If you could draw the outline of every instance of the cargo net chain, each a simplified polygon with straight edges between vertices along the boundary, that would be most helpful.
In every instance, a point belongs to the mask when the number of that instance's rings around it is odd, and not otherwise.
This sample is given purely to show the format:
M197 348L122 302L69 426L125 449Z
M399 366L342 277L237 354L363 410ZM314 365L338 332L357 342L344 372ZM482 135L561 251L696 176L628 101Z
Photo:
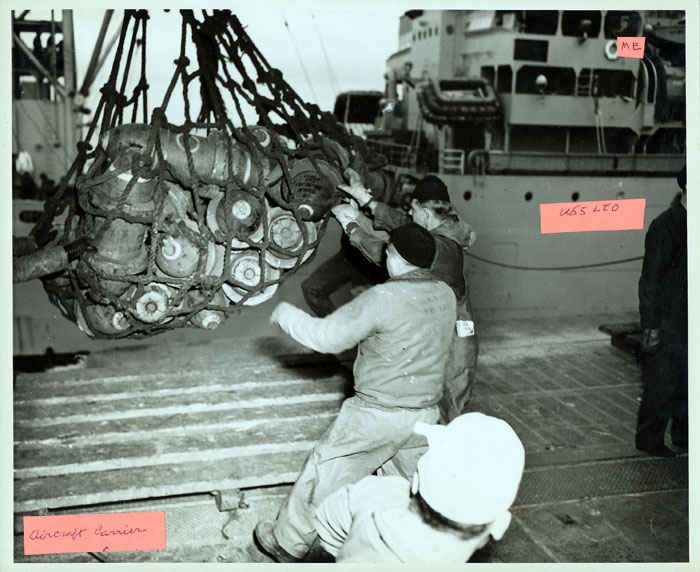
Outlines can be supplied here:
M104 338L144 336L187 325L212 329L241 307L259 304L271 298L281 283L310 258L323 235L330 209L343 200L336 188L348 167L357 172L367 186L381 191L389 182L380 169L386 161L380 156L370 157L362 140L347 133L332 116L303 101L284 80L280 71L270 67L244 30L236 16L227 11L202 12L201 20L190 10L182 10L181 47L174 74L161 103L148 122L146 66L147 11L126 11L112 69L85 140L79 144L77 157L33 232L34 238L56 234L46 245L82 244L78 257L65 269L42 280L52 302L89 336ZM181 126L167 122L167 105L180 89L184 104L185 121ZM139 61L142 73L129 98L124 94L132 62ZM190 90L198 89L202 106L193 122ZM186 52L188 37L196 50L198 69L193 72ZM256 110L258 124L247 125L243 106ZM235 126L226 109L234 108L239 126ZM90 143L100 123L94 148Z

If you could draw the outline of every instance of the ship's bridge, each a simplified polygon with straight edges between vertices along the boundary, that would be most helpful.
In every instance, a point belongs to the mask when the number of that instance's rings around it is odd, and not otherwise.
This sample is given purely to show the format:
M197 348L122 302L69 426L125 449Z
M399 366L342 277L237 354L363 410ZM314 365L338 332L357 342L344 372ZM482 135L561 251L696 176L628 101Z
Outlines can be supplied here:
M421 130L424 122L448 127L439 146L466 150L479 149L508 153L521 152L624 154L682 152L684 148L684 63L679 55L684 44L655 41L653 24L645 25L646 13L637 11L557 11L551 10L501 11L412 10L403 15L399 28L399 50L387 60L387 96L399 99L403 113L401 128L409 132ZM645 58L622 58L617 55L617 37L648 37ZM384 126L395 130L392 118L385 118ZM406 88L403 95L397 86Z

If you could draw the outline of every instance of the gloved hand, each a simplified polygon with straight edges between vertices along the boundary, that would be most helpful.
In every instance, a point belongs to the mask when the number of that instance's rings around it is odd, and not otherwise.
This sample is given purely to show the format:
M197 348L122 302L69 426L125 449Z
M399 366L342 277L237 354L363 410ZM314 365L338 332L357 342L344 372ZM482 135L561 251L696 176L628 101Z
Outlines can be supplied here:
M348 185L338 185L338 188L353 197L358 203L360 205L364 207L372 200L372 195L370 191L362 185L361 177L353 169L347 168L344 173L345 177L349 180L350 184Z
M353 222L356 222L360 216L359 206L353 201L350 202L335 206L331 210L331 211L341 225L344 231L347 230L348 225Z
M643 352L649 354L654 354L659 349L660 341L660 333L659 329L647 328L643 330L642 339L642 343L641 347Z
M292 304L285 302L280 302L275 308L271 315L270 319L270 323L274 325L279 325L280 321L284 320L286 314L294 307Z
M361 176L352 168L349 167L344 170L344 176L349 182L351 186L362 186L362 181Z

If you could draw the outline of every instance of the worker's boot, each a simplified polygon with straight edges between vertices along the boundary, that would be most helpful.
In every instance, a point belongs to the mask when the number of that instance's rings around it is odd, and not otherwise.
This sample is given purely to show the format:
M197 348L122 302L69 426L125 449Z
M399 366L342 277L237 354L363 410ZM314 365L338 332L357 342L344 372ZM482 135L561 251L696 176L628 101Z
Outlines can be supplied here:
M299 562L302 560L295 557L288 553L278 542L274 534L274 526L272 522L268 521L260 521L256 526L254 530L254 538L260 549L271 558L280 563L290 563Z

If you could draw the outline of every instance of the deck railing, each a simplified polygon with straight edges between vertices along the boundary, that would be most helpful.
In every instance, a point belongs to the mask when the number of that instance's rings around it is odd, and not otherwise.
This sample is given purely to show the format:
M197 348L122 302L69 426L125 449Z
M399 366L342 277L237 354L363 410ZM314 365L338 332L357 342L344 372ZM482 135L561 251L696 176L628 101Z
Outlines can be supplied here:
M463 175L465 172L465 151L458 149L443 149L439 155L439 172L446 174L450 174Z
M387 159L390 165L402 167L412 167L416 165L417 153L416 147L402 144L391 143L374 140L367 140L366 143L368 148L373 151L384 155Z
M487 172L494 173L506 172L599 173L637 173L644 175L667 173L677 173L682 167L686 157L682 154L615 154L571 153L517 152L489 151L471 151L466 164L470 172L475 172L479 159L485 162Z

